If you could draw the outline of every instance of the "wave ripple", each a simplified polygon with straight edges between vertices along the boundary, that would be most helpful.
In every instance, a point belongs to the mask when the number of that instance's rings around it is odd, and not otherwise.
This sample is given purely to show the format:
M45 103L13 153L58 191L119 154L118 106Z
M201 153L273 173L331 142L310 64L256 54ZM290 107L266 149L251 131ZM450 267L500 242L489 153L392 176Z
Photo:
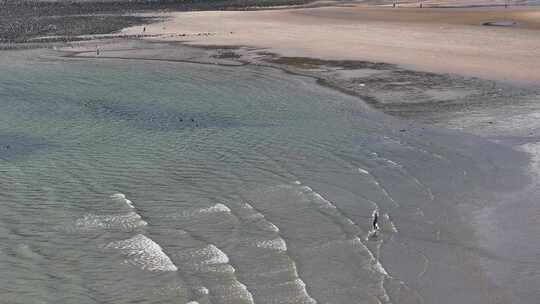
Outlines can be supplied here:
M177 271L178 269L167 255L163 251L159 245L149 238L141 234L139 234L131 238L124 240L112 242L104 247L108 249L116 249L121 251L127 258L128 263L139 266L142 270L157 271Z

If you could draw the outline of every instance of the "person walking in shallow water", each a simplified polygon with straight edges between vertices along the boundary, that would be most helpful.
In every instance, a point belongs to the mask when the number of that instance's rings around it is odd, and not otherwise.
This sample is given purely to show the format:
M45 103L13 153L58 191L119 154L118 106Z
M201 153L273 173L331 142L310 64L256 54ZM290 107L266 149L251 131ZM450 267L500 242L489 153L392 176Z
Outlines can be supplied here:
M373 221L372 222L373 229L374 231L378 231L379 229L378 219L379 217L378 211L376 208L373 212L372 217Z

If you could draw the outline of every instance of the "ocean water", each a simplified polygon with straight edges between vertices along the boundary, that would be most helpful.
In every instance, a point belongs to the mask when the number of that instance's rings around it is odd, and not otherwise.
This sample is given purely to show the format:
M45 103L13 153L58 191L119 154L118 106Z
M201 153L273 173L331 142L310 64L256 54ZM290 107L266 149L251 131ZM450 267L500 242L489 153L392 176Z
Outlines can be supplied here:
M369 109L362 101L319 86L312 79L288 75L280 71L261 67L229 67L129 60L62 59L46 51L2 52L0 61L0 303L482 303L507 296L504 287L494 285L479 261L487 255L478 244L474 230L467 223L469 211L482 208L501 191L512 192L528 181L522 170L528 164L526 155L468 134L414 125ZM370 236L372 210L380 209L382 229L375 238Z

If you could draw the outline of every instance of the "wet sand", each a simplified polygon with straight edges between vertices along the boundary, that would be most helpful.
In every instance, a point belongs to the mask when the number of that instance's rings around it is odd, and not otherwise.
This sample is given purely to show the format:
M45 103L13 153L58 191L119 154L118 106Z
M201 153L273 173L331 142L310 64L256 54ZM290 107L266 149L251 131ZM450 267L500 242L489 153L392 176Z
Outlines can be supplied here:
M356 6L352 7L330 7L307 9L247 12L197 12L168 14L169 21L146 26L146 34L158 34L162 36L150 38L165 41L188 41L193 44L216 45L243 45L266 49L271 52L290 57L306 57L339 60L363 60L397 64L418 70L442 73L451 73L528 84L538 84L540 80L540 60L540 45L539 24L540 8L485 8L463 9L368 8ZM519 24L514 27L496 27L482 26L482 23L502 19L513 19ZM123 30L124 34L142 34L142 26Z

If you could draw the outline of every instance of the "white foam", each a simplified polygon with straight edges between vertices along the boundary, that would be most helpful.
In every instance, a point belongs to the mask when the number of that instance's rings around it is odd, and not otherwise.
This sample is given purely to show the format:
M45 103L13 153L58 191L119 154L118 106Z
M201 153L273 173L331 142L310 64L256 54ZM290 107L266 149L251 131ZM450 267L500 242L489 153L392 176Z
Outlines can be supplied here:
M245 218L248 219L257 220L264 219L264 215L258 212L256 213L254 213L247 217Z
M387 191L378 181L374 181L373 183L380 189L384 196L388 198L388 200L392 202L395 206L399 207L399 205L390 195Z
M378 260L375 264L375 269L382 274L386 276L388 276L388 274L382 265Z
M249 303L255 303L252 295L244 284L237 280L235 280L229 283L231 284L214 286L213 291L219 295L226 298L225 301L230 302L226 300L233 300L237 302L239 298L242 299L242 302Z
M314 204L320 208L325 210L325 213L330 213L343 225L345 229L349 231L351 230L356 231L361 230L354 221L341 212L335 204L325 198L320 194L311 188L307 186L301 186L302 194L306 196L308 201Z
M193 249L188 249L174 255L182 259L196 260L191 262L195 265L204 265L221 264L225 264L229 263L229 259L227 255L213 244L210 244L204 247Z
M127 206L131 208L135 208L131 200L127 199L125 195L126 194L120 193L116 193L109 196L113 199L121 202L126 204Z
M273 222L265 221L265 228L268 228L266 229L273 232L277 232L276 233L280 231L279 226L278 228L275 224L271 223Z
M301 187L304 191L304 193L308 195L312 199L314 203L318 204L320 207L325 208L329 208L336 209L336 206L331 203L330 201L326 200L323 196L316 192L311 188L307 186L303 186Z
M147 226L147 222L141 219L141 216L134 212L130 212L122 215L101 215L89 214L75 221L75 229L81 231L89 231L103 229L116 229L124 231L131 231L139 227Z
M278 227L271 222L265 219L263 215L259 213L262 216L257 216L249 217L246 219L257 220L254 224L257 228L261 230L270 232L277 233L280 231Z
M330 201L326 200L323 196L318 193L314 191L313 190L312 195L317 199L315 200L323 206L323 207L327 208L331 208L336 209L336 206L331 203Z
M234 274L235 270L229 263L229 258L225 253L213 244L209 244L203 247L186 249L174 255L175 259L189 272L199 273L209 278L208 284L209 289L202 287L194 288L194 293L200 297L211 293L213 297L219 298L222 303L254 303L252 294L250 293L245 285L238 281ZM216 277L221 278L220 280L215 280ZM224 277L219 274L226 274Z
M272 232L279 232L279 228L271 222L265 219L265 216L252 207L249 203L244 202L242 205L243 209L247 210L248 215L239 215L244 219L253 221L257 221L255 224L259 229Z
M242 208L254 211L255 210L252 205L246 202L245 201L242 205Z
M227 255L213 244L209 244L206 248L205 256L209 257L203 262L206 264L224 264L229 263L229 259Z
M229 213L231 212L230 208L225 205L221 203L218 203L214 205L206 208L197 209L195 213L201 214L216 213L224 212L225 213Z
M105 248L121 250L120 251L129 259L125 260L129 263L137 266L144 270L155 271L177 271L178 269L172 262L159 245L149 238L141 234L139 234L129 239L112 242L105 246Z
M287 251L287 246L285 240L284 240L280 237L270 240L264 240L256 241L255 244L256 247L261 248L274 250L281 251Z
M125 194L121 193L116 193L114 195L113 193L110 197L112 198L119 199L124 199L126 198Z
M389 214L385 213L383 216L383 231L388 231L393 233L397 233L398 231L396 227L392 221L391 220Z
M167 217L176 218L183 218L198 217L211 215L216 214L231 214L231 209L225 205L221 203L216 204L208 207L183 210L179 213L166 215Z
M311 192L309 191L313 191L311 187L307 186L302 186L301 188L306 191Z
M297 180L293 182L295 183L293 184L300 185L301 185L301 182Z
M391 160L387 159L385 159L386 162L392 165L397 167L401 167L401 165Z
M380 273L385 276L389 276L387 272L384 268L380 262L372 253L362 242L360 238L356 237L352 239L352 243L364 249L368 256L370 260L370 264L374 269L376 271Z
M222 273L233 274L237 271L233 266L229 264L229 259L227 255L213 244L209 244L209 245L202 247L183 250L173 255L176 261L180 263L182 267L191 272L200 273L215 273L213 274Z
M200 273L212 273L214 274L221 273L233 274L237 271L234 267L229 264L198 264L196 265L191 265L187 267L189 267L194 271Z
M126 198L124 202L129 206L127 207L134 208L135 208L131 200L127 199Z
M305 302L309 303L313 303L311 304L317 303L308 293L306 289L306 285L304 281L299 278L298 278L294 280L294 284L299 291L299 296L296 297L299 298L308 300Z
M397 206L399 206L399 205L390 195L384 187L382 187L380 183L375 179L374 178L373 182L389 200ZM361 168L358 168L359 172L368 175L372 175L368 171ZM387 161L394 164L395 165L400 166L400 165L392 161L388 160ZM376 153L373 154L377 155Z
M369 171L366 170L362 168L358 168L358 171L363 174L368 175L370 175Z
M219 203L211 207L209 211L212 212L231 212L230 207L229 209L226 205Z
M209 293L209 289L203 286L199 286L194 288L193 287L193 291L196 295L201 296L208 295Z
M307 291L305 282L301 278L297 278L290 281L287 281L276 284L264 285L257 288L264 290L266 290L273 301L273 303L293 303L314 304L318 303L311 297Z

